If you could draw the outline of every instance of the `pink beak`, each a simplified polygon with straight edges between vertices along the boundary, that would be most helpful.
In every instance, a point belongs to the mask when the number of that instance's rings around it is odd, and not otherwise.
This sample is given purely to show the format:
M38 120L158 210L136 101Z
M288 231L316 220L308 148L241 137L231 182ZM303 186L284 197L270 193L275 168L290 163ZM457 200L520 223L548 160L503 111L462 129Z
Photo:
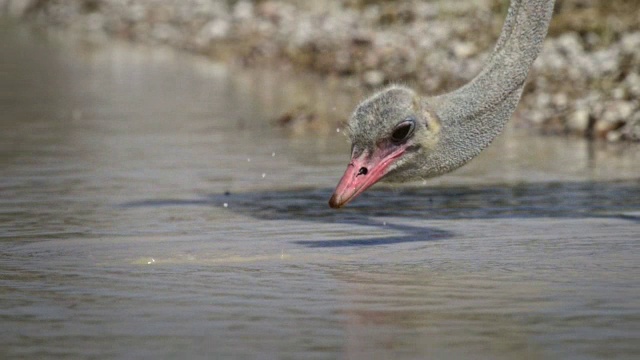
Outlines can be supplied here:
M384 177L387 173L390 165L405 152L405 147L400 147L390 152L386 152L382 150L377 150L371 155L366 151L359 156L352 159L337 186L329 202L330 208L340 208L344 206L353 199Z

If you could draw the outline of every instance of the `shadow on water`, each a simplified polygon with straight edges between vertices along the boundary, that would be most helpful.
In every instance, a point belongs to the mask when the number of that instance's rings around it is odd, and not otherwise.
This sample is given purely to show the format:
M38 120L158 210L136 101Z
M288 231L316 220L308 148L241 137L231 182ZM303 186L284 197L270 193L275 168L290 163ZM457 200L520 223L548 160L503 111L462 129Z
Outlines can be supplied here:
M368 246L410 242L443 240L454 236L451 232L435 228L386 223L376 218L385 217L398 217L410 219L441 220L519 218L592 218L597 217L618 218L640 223L640 184L638 180L603 182L559 182L480 186L375 188L363 194L346 208L338 210L331 209L326 205L333 189L313 189L307 188L238 193L212 194L192 199L150 199L128 202L120 205L124 208L175 206L203 206L220 207L227 203L231 211L260 220L301 220L313 222L358 225L381 228L400 232L404 235L378 238L339 240L301 240L294 243L310 247Z

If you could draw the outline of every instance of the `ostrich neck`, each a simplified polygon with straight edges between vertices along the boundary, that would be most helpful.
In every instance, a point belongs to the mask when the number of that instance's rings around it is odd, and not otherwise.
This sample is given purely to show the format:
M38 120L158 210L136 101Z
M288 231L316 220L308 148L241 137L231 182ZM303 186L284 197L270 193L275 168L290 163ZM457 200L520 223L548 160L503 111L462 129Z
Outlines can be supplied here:
M425 100L438 116L442 124L439 141L435 148L424 161L428 176L435 176L455 169L463 165L474 157L498 135L515 110L530 68L541 50L553 10L554 0L512 0L505 23L495 48L484 70L469 83L454 92L430 98Z

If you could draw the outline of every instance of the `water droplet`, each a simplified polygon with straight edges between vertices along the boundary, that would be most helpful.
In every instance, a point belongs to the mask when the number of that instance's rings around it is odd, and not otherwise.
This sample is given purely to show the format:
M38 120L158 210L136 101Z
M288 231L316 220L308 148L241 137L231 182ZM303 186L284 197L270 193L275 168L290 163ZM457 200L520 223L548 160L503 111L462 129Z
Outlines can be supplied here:
M228 203L224 203L223 205L226 209L228 207Z
M339 133L340 132L340 128L336 128L336 132Z
M274 157L275 157L276 153L274 152L272 152L271 156Z
M262 178L265 178L266 177L266 173L262 173Z

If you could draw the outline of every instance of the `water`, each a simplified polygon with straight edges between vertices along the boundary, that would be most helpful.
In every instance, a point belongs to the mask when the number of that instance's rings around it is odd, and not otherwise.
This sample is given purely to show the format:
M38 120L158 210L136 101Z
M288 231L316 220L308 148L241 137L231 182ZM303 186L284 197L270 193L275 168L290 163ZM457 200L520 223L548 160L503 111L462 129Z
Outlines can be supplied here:
M476 160L454 174L407 187L375 187L341 211L329 210L327 201L346 164L348 147L342 133L329 129L317 137L315 130L294 134L273 126L271 119L299 101L314 102L337 112L356 103L349 89L340 91L313 77L285 81L282 75L231 69L167 50L59 41L6 25L0 31L0 275L0 353L5 358L202 358L319 359L456 358L499 359L638 358L640 354L640 147L632 145L591 144L577 139L529 136L510 130Z

